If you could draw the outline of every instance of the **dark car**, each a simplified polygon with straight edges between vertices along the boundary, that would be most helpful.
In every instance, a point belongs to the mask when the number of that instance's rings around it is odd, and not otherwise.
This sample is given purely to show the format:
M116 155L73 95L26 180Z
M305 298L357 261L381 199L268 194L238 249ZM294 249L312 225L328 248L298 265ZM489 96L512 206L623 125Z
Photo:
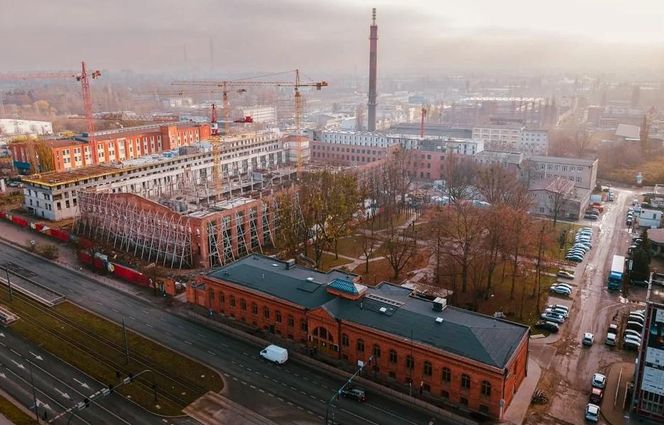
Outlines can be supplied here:
M535 328L542 329L548 331L552 333L556 333L560 330L559 325L550 321L544 320L540 320L535 323Z
M603 398L603 393L604 393L603 389L597 388L592 388L589 400L591 404L592 403L598 405L600 405Z
M630 283L635 286L642 287L648 287L649 282L645 280L631 280Z
M367 400L366 393L363 389L355 388L350 388L346 389L342 389L340 394L342 397L347 398L353 399L359 402L363 402Z

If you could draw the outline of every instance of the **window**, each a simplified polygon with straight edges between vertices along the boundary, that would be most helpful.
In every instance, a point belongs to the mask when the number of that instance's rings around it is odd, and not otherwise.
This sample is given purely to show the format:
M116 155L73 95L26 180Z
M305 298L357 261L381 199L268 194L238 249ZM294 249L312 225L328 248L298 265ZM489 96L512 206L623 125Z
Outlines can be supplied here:
M288 326L290 327L294 327L294 319L292 315L288 315L288 319L287 317L288 322Z
M358 339L356 343L356 351L359 352L364 352L364 342L362 339Z
M263 314L264 318L269 319L270 315L269 307L265 306L263 308Z
M412 356L408 355L407 354L405 363L407 368L412 370L414 367L414 360Z
M280 311L275 311L275 320L277 323L281 323L282 321L282 317Z
M462 374L461 379L461 388L466 390L470 389L470 376L466 374Z
M342 334L341 338L341 342L342 346L347 347L349 346L349 338L347 334Z
M252 311L252 314L257 315L258 313L258 307L256 303L252 303L251 307Z
M374 343L372 351L374 359L376 359L380 358L381 352L380 346Z
M235 298L232 294L229 301L230 305L231 306L235 307L236 304L235 299Z
M307 321L305 320L301 320L300 323L301 327L301 331L306 332L307 332L308 328Z
M225 298L224 294L220 292L219 295L219 303L222 308L225 302Z
M423 365L423 372L425 376L431 376L432 374L432 365L429 361L425 361Z
M442 370L442 381L446 383L449 383L451 380L451 371L449 368L445 367Z
M242 297L240 300L240 306L241 310L246 310L246 302Z
M491 395L491 383L487 381L483 380L481 384L481 393L483 396L490 397Z
M391 349L389 352L389 359L390 363L392 363L396 364L398 360L397 352L395 350Z

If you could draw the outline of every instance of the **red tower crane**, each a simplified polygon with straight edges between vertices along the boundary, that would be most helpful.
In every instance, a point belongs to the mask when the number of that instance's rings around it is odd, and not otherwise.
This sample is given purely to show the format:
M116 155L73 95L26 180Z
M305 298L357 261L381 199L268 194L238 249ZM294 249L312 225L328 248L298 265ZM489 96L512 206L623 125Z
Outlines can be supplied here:
M95 132L92 110L92 101L90 91L90 79L96 79L101 76L101 72L97 70L88 73L85 62L81 61L81 73L73 76L80 84L81 82L84 111L87 123L88 131L88 139L90 144L94 144L95 140L94 130ZM94 159L95 164L97 160L96 152L93 152L92 156Z

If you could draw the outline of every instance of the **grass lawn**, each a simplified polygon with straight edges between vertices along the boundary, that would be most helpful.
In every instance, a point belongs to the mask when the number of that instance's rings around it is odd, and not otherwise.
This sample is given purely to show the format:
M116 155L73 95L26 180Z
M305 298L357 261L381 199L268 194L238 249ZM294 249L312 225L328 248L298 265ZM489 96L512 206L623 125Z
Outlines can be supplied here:
M550 229L550 237L552 241L551 245L544 252L544 256L554 259L563 260L566 254L566 252L574 243L576 232L579 228L584 226L575 224L558 222L555 227ZM562 231L566 231L566 241L563 249L560 248L560 236Z
M364 239L363 235L355 235L338 240L338 254L354 258L359 258L364 255L363 249ZM371 258L376 258L384 255L385 251L383 247L383 243L377 240L374 244L374 249L371 255ZM381 237L376 233L375 238ZM334 247L331 247L330 251L334 251Z
M129 362L125 364L125 357L122 349L124 342L122 327L67 302L50 309L44 307L15 294L14 301L6 306L21 317L10 327L13 331L74 366L101 382L116 384L129 373L137 374L148 369L154 372L154 378L158 392L158 402L154 403L152 385L152 374L147 373L132 383L119 387L117 391L148 410L163 415L180 415L183 408L209 390L218 391L224 386L218 373L201 364L181 355L133 332L127 330L127 338L130 355ZM0 293L4 296L6 292L3 287ZM121 378L116 377L116 371L120 372Z
M18 407L4 397L0 396L0 412L15 425L36 425L37 421L31 416L26 413Z
M333 268L338 267L351 262L351 261L341 257L339 259L335 259L335 256L333 254L323 253L321 260L321 271L327 271Z
M644 185L653 185L664 180L664 169L662 166L662 162L664 156L660 155L651 157L651 159L641 164L635 166L622 168L616 167L609 169L605 169L605 167L601 167L600 173L601 177L609 180L626 183L631 185L635 183L635 177L640 171L644 177Z
M425 266L430 254L426 251L420 249L417 254L410 259L402 271L401 271L399 279L395 280L393 276L394 274L393 270L388 261L387 258L382 258L369 262L369 272L365 274L365 264L363 263L356 267L352 272L362 276L363 282L369 285L373 285L385 281L399 283L406 279L408 272Z
M381 214L376 216L374 221L373 226L374 231L378 231L387 229L389 223L385 216ZM408 213L404 212L397 216L394 220L395 226L400 226L406 223L406 221L412 216ZM371 227L370 222L366 221L360 225L360 228L369 230Z

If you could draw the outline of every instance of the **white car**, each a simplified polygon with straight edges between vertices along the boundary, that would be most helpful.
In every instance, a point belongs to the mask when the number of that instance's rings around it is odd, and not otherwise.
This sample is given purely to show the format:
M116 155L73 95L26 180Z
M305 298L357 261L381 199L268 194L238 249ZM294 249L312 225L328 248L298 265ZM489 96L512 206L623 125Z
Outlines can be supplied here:
M616 334L614 333L608 333L605 340L605 344L609 346L615 346L616 344Z
M582 344L585 346L592 346L594 341L594 337L593 333L587 332L585 332L582 340Z
M604 389L606 385L606 376L600 373L594 373L592 379L592 387L597 388Z
M590 403L588 403L585 410L585 419L588 421L594 422L598 422L599 421L600 411L600 407L597 405Z
M557 273L557 277L569 279L573 279L575 278L575 274L571 272L563 270L561 270Z

